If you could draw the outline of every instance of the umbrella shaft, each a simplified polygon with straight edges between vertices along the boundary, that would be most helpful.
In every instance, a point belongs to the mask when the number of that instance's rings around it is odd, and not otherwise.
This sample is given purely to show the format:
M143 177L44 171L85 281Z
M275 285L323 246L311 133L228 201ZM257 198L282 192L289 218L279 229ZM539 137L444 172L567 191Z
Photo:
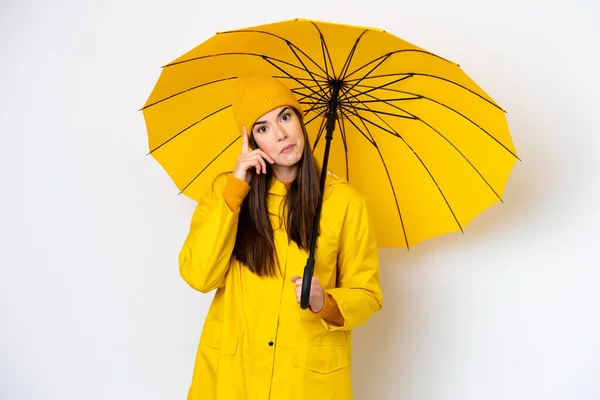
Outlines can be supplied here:
M315 247L322 205L322 199L326 181L328 161L333 134L337 118L337 114L338 100L340 85L334 82L332 85L332 94L329 105L328 111L326 115L327 120L326 123L326 142L322 168L321 167L320 186L320 196L313 224L313 232L310 251L310 259L314 258Z
M332 94L326 116L326 142L320 179L320 195L313 223L313 228L310 249L310 254L305 267L303 277L300 305L302 309L306 309L309 305L310 291L314 269L315 261L314 254L315 256L316 243L321 212L323 195L327 174L327 168L331 142L337 118L338 99L340 86L337 82L332 82Z

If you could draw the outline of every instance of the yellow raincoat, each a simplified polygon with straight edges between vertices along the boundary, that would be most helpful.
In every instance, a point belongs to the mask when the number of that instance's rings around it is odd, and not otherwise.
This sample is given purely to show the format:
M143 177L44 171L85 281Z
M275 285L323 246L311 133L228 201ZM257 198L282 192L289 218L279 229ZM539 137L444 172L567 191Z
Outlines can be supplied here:
M223 198L223 190L228 177L222 175L199 203L193 215L189 234L179 255L180 274L191 287L204 293L217 289L201 334L188 400L239 400L352 399L351 371L351 330L366 323L370 317L382 308L382 296L379 284L379 268L377 244L364 200L349 184L328 174L325 191L316 253L315 276L319 278L325 292L333 296L345 320L344 326L333 327L311 310L302 310L296 300L295 286L290 277L302 276L308 253L289 240L280 217L286 186L274 178L267 200L281 272L279 277L258 277L231 256L235 241L239 211L231 212Z

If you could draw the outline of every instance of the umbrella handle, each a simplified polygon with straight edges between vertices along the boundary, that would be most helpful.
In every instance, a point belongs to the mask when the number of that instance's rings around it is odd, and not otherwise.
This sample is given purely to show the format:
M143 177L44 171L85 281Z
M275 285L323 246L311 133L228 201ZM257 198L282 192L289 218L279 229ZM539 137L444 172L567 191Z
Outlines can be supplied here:
M302 309L307 309L309 305L310 294L311 288L312 279L314 271L315 259L311 257L307 259L307 263L304 269L303 279L302 284L300 305Z

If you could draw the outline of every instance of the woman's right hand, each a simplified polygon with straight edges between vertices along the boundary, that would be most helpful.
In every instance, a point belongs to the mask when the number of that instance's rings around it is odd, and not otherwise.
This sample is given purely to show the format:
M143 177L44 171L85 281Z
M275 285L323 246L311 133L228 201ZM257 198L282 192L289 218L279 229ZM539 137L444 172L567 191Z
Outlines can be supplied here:
M248 169L255 168L256 174L266 173L266 165L265 160L272 164L274 163L274 160L261 150L257 148L249 153L249 142L246 127L243 127L242 142L242 152L238 159L234 170L233 175L239 179L250 183L250 174L248 173Z

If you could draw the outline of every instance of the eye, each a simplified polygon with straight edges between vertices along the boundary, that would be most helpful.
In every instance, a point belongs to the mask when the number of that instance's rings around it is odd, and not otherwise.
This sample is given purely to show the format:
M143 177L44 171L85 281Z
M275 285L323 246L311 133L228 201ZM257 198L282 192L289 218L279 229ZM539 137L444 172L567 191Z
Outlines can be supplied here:
M282 117L282 120L285 121L287 121L291 119L292 117L291 113L287 112L289 113L285 113Z
M262 133L266 132L266 125L265 127L264 125L259 127L254 131L257 133Z

